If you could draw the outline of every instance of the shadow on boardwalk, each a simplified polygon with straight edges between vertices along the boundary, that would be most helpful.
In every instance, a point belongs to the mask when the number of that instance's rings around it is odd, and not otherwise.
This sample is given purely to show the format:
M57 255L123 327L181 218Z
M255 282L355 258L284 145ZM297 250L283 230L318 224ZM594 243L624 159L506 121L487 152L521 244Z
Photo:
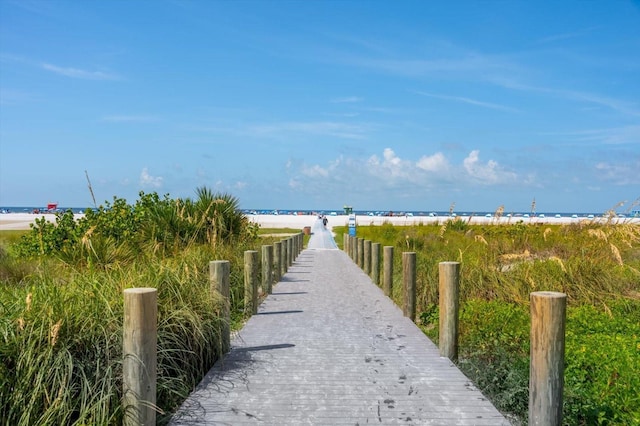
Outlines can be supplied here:
M448 359L440 357L437 348L370 280L343 252L336 250L305 250L259 309L259 314L252 317L234 339L230 353L213 368L173 418L171 425L236 425L249 424L278 425L363 425L367 424L442 425L503 425L510 424Z

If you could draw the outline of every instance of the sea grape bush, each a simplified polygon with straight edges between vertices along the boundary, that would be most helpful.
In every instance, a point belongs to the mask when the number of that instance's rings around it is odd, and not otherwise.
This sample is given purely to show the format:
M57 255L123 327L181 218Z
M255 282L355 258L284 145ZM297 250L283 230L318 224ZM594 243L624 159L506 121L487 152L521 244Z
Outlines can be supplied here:
M156 193L140 192L138 201L130 205L125 199L116 197L95 209L87 209L82 218L75 220L72 211L57 213L55 223L48 221L44 218L36 219L29 232L13 248L15 254L21 257L54 256L70 264L106 265L115 262L127 262L139 256L151 254L169 255L175 254L191 244L207 244L212 246L233 241L253 241L258 233L248 222L238 207L238 200L229 194L217 194L206 188L198 188L196 200L186 199L171 199L168 194L161 197Z

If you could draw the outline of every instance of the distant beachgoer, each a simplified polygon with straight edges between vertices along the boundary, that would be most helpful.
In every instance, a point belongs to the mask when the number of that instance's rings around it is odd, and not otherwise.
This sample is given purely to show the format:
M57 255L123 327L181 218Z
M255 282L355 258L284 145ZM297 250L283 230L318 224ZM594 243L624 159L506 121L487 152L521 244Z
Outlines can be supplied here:
M328 221L327 217L323 215L322 220L324 226L326 227L328 223Z

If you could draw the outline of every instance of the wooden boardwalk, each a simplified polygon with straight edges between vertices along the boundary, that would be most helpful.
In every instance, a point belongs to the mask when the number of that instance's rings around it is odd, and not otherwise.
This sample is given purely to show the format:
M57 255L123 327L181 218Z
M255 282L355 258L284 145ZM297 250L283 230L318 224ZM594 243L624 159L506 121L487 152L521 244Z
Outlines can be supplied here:
M233 340L231 352L213 368L172 419L171 425L392 425L506 425L510 424L495 408L447 358L440 357L438 349L351 260L344 252L337 250L307 250L303 251L259 308L258 314L252 317Z

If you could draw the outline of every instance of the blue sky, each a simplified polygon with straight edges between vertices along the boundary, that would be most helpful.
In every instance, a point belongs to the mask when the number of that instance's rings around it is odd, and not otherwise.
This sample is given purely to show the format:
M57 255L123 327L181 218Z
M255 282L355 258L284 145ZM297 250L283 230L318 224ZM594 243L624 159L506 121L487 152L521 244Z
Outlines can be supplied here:
M492 211L503 204L506 211L529 211L534 198L537 211L603 212L626 200L622 212L640 197L640 7L637 2L615 1L510 2L344 1L0 1L0 206L42 205L54 200L65 206L92 206L84 171L88 171L98 204L117 196L134 202L140 190L190 198L201 185L237 196L243 208L274 209L340 209L345 203L363 210L448 210L453 202L457 211Z

